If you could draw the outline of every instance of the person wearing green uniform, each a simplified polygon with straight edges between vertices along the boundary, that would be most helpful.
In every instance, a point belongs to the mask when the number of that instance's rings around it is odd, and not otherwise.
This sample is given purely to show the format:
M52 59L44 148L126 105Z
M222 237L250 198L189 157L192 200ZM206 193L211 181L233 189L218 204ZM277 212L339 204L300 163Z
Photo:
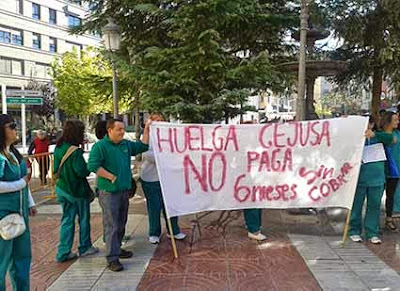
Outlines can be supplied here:
M385 151L387 159L386 168L386 182L385 186L386 194L385 208L386 212L386 216L385 223L386 229L392 232L398 232L398 229L392 218L393 212L394 202L394 198L396 190L400 176L400 132L397 128L399 124L399 118L397 113L392 111L386 111L386 113L382 116L381 120L380 125L381 130L387 133L393 134L394 142L389 145L385 145Z
M10 115L2 114L0 117L0 219L12 213L20 213L20 196L22 193L22 206L23 214L26 225L26 230L22 235L10 240L5 240L0 237L0 290L6 290L6 273L9 272L13 290L18 291L30 291L30 285L31 244L30 238L29 223L28 217L36 214L33 200L27 187L27 173L26 164L21 155L12 144L17 140L16 125Z
M99 190L99 202L102 209L103 221L106 243L106 249L107 267L112 271L118 272L123 270L123 266L119 260L132 257L134 253L121 248L128 216L129 202L129 198L132 186L131 157L148 150L149 134L149 123L146 124L143 135L142 141L132 142L124 139L125 130L125 126L121 119L112 119L107 122L107 135L101 140L94 145L91 151L88 164L88 169L97 174L97 186Z
M262 213L262 209L245 209L243 210L246 227L248 231L248 236L249 238L254 240L263 241L267 239L267 238L262 232L261 234Z
M363 163L361 166L358 182L351 212L349 235L350 239L355 242L362 242L363 240L361 236L362 230L362 210L365 199L367 199L367 208L364 220L365 235L367 240L372 241L370 243L379 244L383 241L379 238L380 222L380 206L385 184L385 161L376 161L378 162ZM393 135L383 132L373 132L372 130L375 124L374 119L370 116L369 125L366 135L367 137L366 146L379 143L383 143L389 145L393 142Z
M167 224L168 226L167 218L163 201L163 196L157 170L156 163L153 150L150 146L148 151L143 154L143 161L141 169L141 183L146 200L149 224L149 243L156 244L160 242L160 237L162 232L160 219L162 211ZM174 238L178 240L182 240L186 238L186 234L181 232L178 223L178 217L171 217L170 219ZM157 112L151 114L150 119L153 121L165 121L162 113ZM171 235L168 230L169 236Z
M56 185L57 200L60 204L63 212L60 230L60 241L58 246L57 261L60 262L68 261L77 257L75 253L71 251L73 245L75 230L75 220L77 215L79 224L79 256L84 257L98 252L97 248L93 247L90 235L90 204L92 196L90 186L86 178L90 173L87 168L87 165L83 157L83 150L79 147L83 144L84 138L84 124L80 121L67 121L64 128L62 137L58 141L54 153L54 172L58 178ZM67 157L69 149L72 153ZM64 162L61 166L61 162L65 156ZM72 152L70 149L76 149Z

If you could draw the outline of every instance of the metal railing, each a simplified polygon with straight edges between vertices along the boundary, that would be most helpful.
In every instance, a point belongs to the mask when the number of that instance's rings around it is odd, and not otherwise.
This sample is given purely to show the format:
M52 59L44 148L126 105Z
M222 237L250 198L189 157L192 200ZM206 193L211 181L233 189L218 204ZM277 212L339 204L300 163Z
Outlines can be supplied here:
M31 173L31 178L29 182L29 186L32 193L45 190L50 190L51 194L42 198L55 198L54 181L53 173L54 165L54 160L53 153L46 152L48 153L35 154L26 156L28 163L30 163Z

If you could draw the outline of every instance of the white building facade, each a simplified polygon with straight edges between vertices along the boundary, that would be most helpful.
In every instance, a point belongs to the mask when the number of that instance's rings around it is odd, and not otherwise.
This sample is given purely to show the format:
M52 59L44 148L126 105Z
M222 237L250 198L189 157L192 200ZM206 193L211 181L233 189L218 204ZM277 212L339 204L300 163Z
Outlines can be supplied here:
M53 61L67 51L71 51L74 47L80 50L88 46L99 46L101 41L99 36L89 34L79 35L71 35L69 29L80 24L89 14L89 8L84 6L82 1L76 0L65 1L59 0L0 0L0 84L4 93L5 89L20 89L27 85L32 78L40 82L51 82L50 66Z

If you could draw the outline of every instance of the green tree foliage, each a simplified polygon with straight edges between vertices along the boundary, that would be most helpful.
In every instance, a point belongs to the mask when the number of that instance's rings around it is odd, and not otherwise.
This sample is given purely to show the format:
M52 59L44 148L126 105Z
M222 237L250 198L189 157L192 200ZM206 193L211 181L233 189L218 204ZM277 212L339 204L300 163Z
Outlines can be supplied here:
M332 27L335 32L335 36L343 40L343 45L335 54L336 58L348 61L349 66L348 70L337 78L337 82L343 86L350 84L353 80L361 85L366 83L372 90L372 113L376 116L379 108L381 93L382 81L386 78L390 78L397 75L398 66L400 58L399 41L399 0L320 0L322 7L329 16L332 21Z
M96 48L89 48L78 53L76 50L64 54L61 58L55 61L52 65L54 81L54 85L57 90L56 105L68 115L82 115L86 116L102 112L111 112L112 104L111 94L112 90L110 90L111 86L112 71L109 62L106 61Z
M55 92L54 87L52 87L50 83L41 83L33 79L29 81L29 82L25 89L27 90L42 91L43 93L43 102L42 106L31 106L31 110L37 114L39 116L44 119L45 123L54 113L54 108Z
M87 30L94 30L104 26L108 17L112 16L120 26L123 37L123 43L129 56L126 60L124 71L129 73L125 82L131 84L131 96L136 96L147 110L157 110L189 122L210 122L234 116L249 108L240 108L250 94L269 89L278 91L283 89L288 78L275 66L287 59L292 54L291 47L284 45L285 35L291 27L298 25L298 15L294 13L284 0L266 1L244 0L147 1L123 0L108 1L94 0L90 3L95 7L95 12L83 28Z

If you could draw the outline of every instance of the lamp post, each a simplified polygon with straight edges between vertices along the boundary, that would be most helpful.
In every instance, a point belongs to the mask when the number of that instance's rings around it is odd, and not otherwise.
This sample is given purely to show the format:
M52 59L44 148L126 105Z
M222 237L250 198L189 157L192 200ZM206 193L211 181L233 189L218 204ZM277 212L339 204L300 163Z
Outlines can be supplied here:
M118 119L118 100L117 81L117 77L116 64L114 56L114 53L120 49L121 35L120 36L119 25L115 24L114 20L110 18L107 25L102 29L103 34L103 38L106 49L111 53L111 57L113 73L113 117Z

